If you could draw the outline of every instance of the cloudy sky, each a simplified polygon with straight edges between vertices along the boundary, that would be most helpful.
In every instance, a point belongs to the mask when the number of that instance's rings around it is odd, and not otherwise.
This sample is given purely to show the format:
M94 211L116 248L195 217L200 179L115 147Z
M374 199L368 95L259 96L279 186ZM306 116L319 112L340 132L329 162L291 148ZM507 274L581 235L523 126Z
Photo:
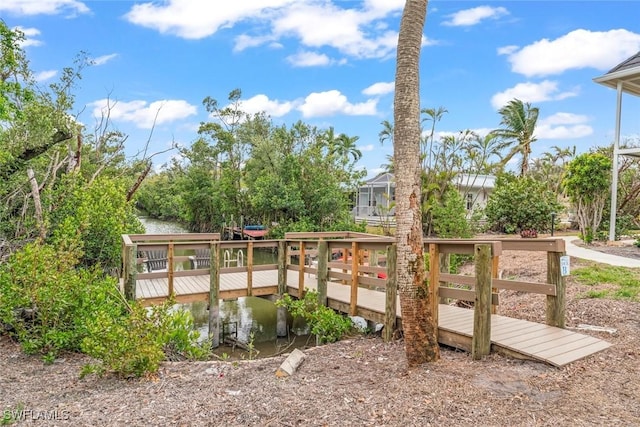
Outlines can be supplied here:
M77 110L82 121L91 127L108 101L111 105L111 118L118 129L130 134L127 150L132 155L148 138L155 120L151 150L163 150L174 141L187 146L195 139L199 122L209 120L201 102L208 95L224 106L229 91L239 87L242 91L242 106L246 112L266 111L276 123L291 124L299 120L324 128L333 126L337 132L359 137L359 147L365 156L359 163L373 176L393 148L379 143L380 122L392 119L395 46L404 0L179 0L157 1L1 0L0 17L9 27L19 27L28 36L25 46L37 79L44 85L55 81L80 51L85 51L95 64L85 70L77 88ZM430 1L421 60L421 107L443 107L449 110L437 128L443 133L471 129L483 133L500 125L497 110L512 98L519 98L541 108L534 156L551 148L576 146L579 152L613 141L616 92L591 81L640 50L640 3L636 1ZM640 98L628 96L624 100L623 135L640 136Z

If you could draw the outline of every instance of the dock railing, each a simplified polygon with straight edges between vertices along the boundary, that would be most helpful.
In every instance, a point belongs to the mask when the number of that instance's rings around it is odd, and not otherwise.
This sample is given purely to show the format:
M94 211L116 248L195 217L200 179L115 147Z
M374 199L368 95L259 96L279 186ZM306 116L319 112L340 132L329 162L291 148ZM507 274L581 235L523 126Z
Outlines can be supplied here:
M358 290L362 288L386 292L385 312L375 316L376 321L384 319L385 338L390 339L396 326L397 288L395 281L396 246L394 239L370 234L347 232L324 233L286 233L284 240L221 241L219 233L207 233L154 235L123 235L123 291L128 299L136 299L136 280L161 278L167 280L167 297L174 295L174 278L184 276L209 275L210 289L209 299L211 307L217 307L220 287L220 274L246 271L246 295L253 295L253 273L262 270L278 270L277 283L273 287L273 293L282 294L288 291L299 298L305 292L305 276L314 275L316 280L319 302L351 315L357 315L365 311L358 305ZM499 303L498 290L505 289L546 295L546 323L552 326L565 327L565 289L560 267L560 259L565 253L564 241L560 239L426 239L425 253L429 263L428 277L433 305L432 309L436 320L441 299L473 300L474 317L473 350L474 357L481 357L490 351L490 317ZM545 284L499 278L499 258L504 250L547 252L547 279ZM447 259L450 254L474 255L475 275L450 274ZM328 281L350 287L349 301L329 301L327 290ZM277 263L257 265L253 262L255 248L268 248L277 253ZM245 254L243 266L224 266L223 261L225 250L232 254L242 250ZM158 270L144 268L150 261L149 254L166 254L166 268ZM297 274L297 288L288 286L287 276L291 273Z

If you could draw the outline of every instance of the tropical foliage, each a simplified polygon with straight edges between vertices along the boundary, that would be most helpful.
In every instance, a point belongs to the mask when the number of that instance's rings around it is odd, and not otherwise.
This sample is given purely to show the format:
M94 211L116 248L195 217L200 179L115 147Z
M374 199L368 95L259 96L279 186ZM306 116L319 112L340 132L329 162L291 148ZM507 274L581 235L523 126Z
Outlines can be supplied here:
M496 188L490 196L485 211L487 220L492 226L493 230L508 233L519 233L528 230L539 232L550 230L552 213L561 211L562 207L557 200L557 196L546 188L545 184L528 177L518 177L509 174L498 177Z
M600 225L605 204L608 199L611 182L611 173L612 163L610 158L598 153L585 153L578 156L568 164L562 183L566 192L575 208L581 235L585 242L591 243Z
M336 133L332 127L322 130L299 121L290 127L285 125L275 126L265 114L248 115L239 109L240 90L233 90L229 96L229 107L220 108L216 100L205 98L207 109L220 121L202 124L200 130L201 137L188 148L180 149L183 161L176 161L142 185L137 205L154 216L179 219L195 231L219 231L224 225L257 223L269 225L274 237L286 230L314 231L342 229L361 229L351 218L349 194L357 187L366 172L354 167L362 155L356 144L358 138Z
M532 107L530 103L526 103L518 99L513 99L499 110L501 117L501 127L491 132L504 141L510 144L510 150L502 160L502 165L506 165L515 155L520 155L520 159L519 168L520 176L524 176L528 173L532 143L536 141L535 133L539 112L538 108Z

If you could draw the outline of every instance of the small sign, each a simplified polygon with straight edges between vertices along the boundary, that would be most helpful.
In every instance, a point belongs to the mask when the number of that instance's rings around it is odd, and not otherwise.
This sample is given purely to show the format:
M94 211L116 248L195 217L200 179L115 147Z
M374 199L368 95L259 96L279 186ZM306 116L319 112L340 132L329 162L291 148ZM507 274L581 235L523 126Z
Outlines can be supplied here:
M569 276L570 274L570 257L568 256L561 256L560 259L560 264L561 276Z

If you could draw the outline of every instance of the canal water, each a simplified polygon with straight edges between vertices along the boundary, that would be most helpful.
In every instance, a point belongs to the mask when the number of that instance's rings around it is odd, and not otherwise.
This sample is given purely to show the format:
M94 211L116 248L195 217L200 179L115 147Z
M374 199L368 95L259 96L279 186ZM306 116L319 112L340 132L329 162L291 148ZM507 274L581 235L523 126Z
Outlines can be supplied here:
M273 356L283 351L315 344L315 340L309 339L309 335L296 335L288 332L287 337L278 338L276 332L277 309L273 302L263 298L253 297L242 297L235 300L220 301L220 347L214 350L214 354L221 358L234 360L252 357L268 357ZM194 318L194 324L203 339L208 336L208 303L203 301L186 304L177 304L176 309L182 308L188 310ZM145 228L147 234L184 233L189 231L177 223L153 219L145 217L139 217ZM255 249L254 254L254 261L256 265L277 263L277 255L269 250ZM224 344L225 339L229 342L236 341L243 344L249 344L256 350L250 355L247 351L229 344ZM238 253L233 253L234 258Z

